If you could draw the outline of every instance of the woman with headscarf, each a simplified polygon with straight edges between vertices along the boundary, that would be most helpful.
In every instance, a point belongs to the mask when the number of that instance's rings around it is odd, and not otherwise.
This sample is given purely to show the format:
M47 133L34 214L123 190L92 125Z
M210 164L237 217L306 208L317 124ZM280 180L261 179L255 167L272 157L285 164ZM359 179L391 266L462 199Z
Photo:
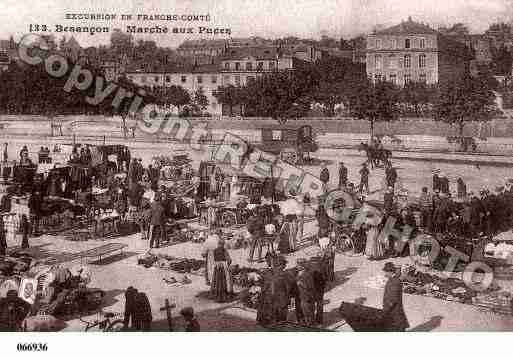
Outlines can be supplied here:
M213 251L214 263L213 279L211 285L211 294L215 301L220 303L228 301L233 291L233 285L229 267L231 263L231 259L229 254L225 247L225 243L224 239L219 239L217 248Z
M206 285L210 285L212 281L214 273L214 250L218 247L219 237L216 233L210 233L204 243L204 247L202 255L205 259L206 263L205 273Z
M296 195L296 191L292 189L289 191L290 197L286 201L282 202L281 207L281 212L284 216L286 224L288 228L289 238L289 247L291 252L294 252L296 250L298 230L298 218L303 212L303 208L298 202Z

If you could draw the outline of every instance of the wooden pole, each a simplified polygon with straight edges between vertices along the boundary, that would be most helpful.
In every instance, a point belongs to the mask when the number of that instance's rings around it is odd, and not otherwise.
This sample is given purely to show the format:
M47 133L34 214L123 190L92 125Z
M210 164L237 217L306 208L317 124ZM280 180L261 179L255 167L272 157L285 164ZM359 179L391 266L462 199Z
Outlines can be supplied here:
M177 306L174 304L170 305L169 299L165 299L165 306L160 308L160 311L164 311L165 309L166 313L169 331L172 332L173 330L172 314L171 309L175 308Z

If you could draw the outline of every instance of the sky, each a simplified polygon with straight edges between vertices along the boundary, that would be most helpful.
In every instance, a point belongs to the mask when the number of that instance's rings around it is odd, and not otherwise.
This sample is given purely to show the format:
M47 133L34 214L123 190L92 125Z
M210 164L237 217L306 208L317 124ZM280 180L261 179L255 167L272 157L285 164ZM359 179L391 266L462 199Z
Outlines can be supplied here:
M513 0L38 0L0 0L0 39L5 39L12 35L17 39L28 32L29 24L47 24L52 30L55 24L66 26L80 26L93 25L108 26L112 29L121 28L124 32L127 25L150 26L156 25L172 27L206 26L211 27L230 28L232 37L258 36L268 38L288 36L296 36L304 38L318 38L322 35L349 38L369 32L376 26L392 26L411 16L413 20L429 24L434 28L459 22L465 23L473 33L479 33L487 29L490 23L498 21L513 22ZM209 14L212 20L208 23L120 21L114 22L67 20L64 17L66 13L94 13L137 14ZM163 34L139 37L154 39L161 46L177 47L184 39L207 38L226 38L226 35L181 35ZM107 43L110 35L98 34L93 36L86 34L75 35L75 37L83 47ZM63 33L54 33L59 39Z

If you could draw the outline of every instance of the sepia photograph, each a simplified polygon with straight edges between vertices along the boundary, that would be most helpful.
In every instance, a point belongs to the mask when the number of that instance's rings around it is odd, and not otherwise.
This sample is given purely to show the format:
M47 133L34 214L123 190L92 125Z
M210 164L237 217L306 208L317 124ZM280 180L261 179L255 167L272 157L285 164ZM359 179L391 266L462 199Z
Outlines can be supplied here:
M0 24L0 332L16 333L13 352L51 352L51 344L34 332L82 333L81 344L90 342L83 332L104 333L102 337L137 338L171 332L261 333L303 332L297 341L319 332L335 341L356 337L355 332L432 332L509 332L513 330L513 2L509 0L408 1L404 0L181 0L42 0L38 2L1 0Z

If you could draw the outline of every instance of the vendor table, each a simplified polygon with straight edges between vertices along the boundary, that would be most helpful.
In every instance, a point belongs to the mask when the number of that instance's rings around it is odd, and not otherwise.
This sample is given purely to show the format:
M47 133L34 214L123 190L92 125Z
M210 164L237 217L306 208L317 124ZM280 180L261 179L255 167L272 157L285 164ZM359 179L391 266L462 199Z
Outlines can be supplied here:
M118 233L117 225L121 218L118 214L117 216L108 216L101 218L97 219L95 223L94 234L98 237L104 237L110 234Z
M104 257L112 254L118 252L122 255L123 251L127 246L126 244L118 243L110 243L105 245L104 245L82 252L78 254L81 260L89 258L98 258L101 263L102 257Z

